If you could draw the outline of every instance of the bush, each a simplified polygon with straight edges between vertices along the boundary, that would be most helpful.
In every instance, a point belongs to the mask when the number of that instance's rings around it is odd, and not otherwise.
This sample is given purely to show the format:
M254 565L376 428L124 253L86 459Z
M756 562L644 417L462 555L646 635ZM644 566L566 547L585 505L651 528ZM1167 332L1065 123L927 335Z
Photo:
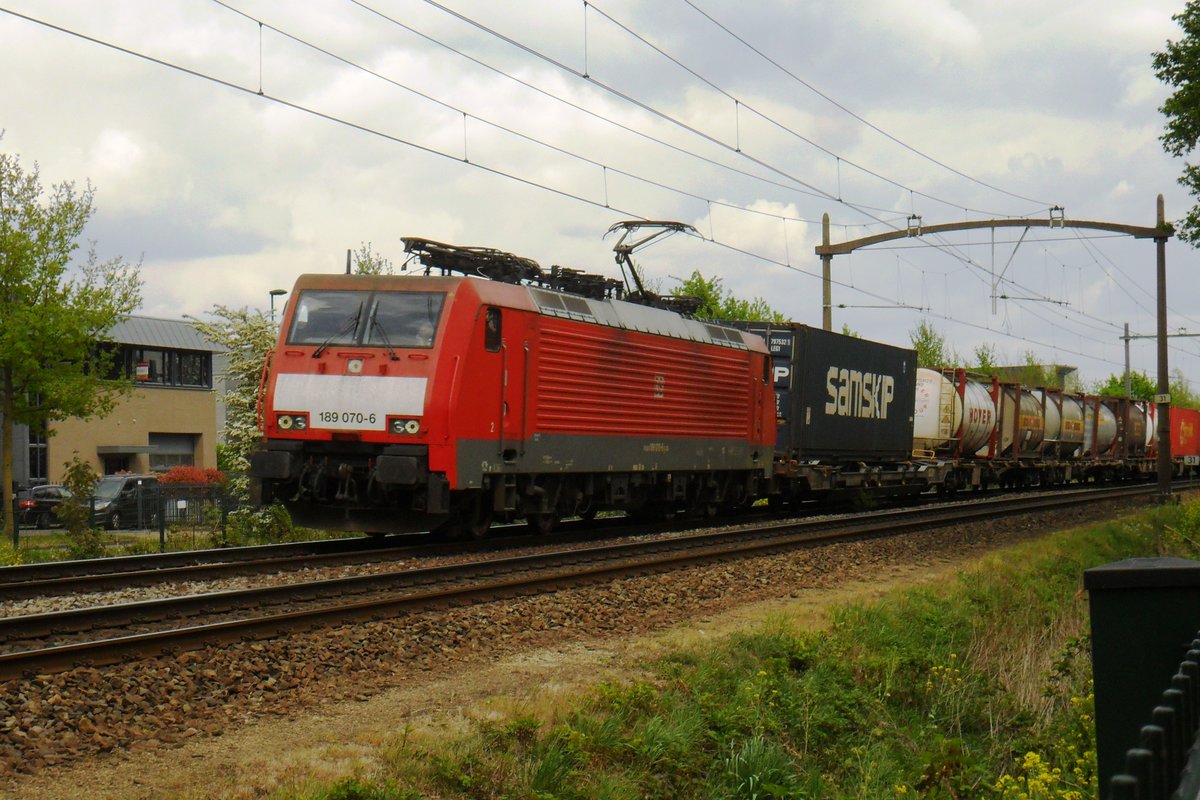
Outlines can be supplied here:
M72 494L72 498L59 504L56 512L63 525L68 542L68 550L71 558L93 558L104 554L106 537L102 529L92 525L91 512L91 499L99 477L89 465L79 459L77 452L70 461L66 463L63 484Z
M214 547L231 547L265 543L274 543L295 540L302 534L294 525L286 508L280 504L273 505L258 509L243 508L232 511L227 515L225 528L214 533Z
M11 542L6 539L0 542L0 566L15 566L24 563L21 553L12 547Z
M172 467L158 477L161 484L206 485L224 485L227 481L226 475L221 471L214 469L202 469L192 466L179 465Z

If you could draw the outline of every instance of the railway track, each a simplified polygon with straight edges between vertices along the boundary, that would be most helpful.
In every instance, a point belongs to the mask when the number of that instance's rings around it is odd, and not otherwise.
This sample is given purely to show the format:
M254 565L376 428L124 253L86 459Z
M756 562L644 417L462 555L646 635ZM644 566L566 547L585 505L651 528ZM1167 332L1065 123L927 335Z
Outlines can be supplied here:
M524 535L525 525L513 525L508 536L502 526L495 529L500 535L483 541L429 542L428 535L412 534L384 537L363 537L305 542L35 564L0 568L0 602L42 597L106 591L179 582L190 582L310 569L430 559L447 556L482 555L527 547L545 547L549 541L543 536ZM566 544L641 534L651 530L644 526L632 527L624 517L575 525L569 522L551 541ZM680 530L696 526L694 522L675 524Z
M1113 499L1154 495L1155 487L1138 486L1007 498L974 503L879 512L836 520L791 520L731 531L697 533L655 540L598 545L440 566L277 586L187 596L0 619L0 679L65 670L77 664L98 665L223 642L280 636L292 631L345 622L378 619L426 610L546 592L633 575L650 574L696 564L755 556L857 538L890 535L949 524L972 524L1006 515L1046 512Z
M506 534L504 526L493 529L496 535L484 541L430 542L428 534L401 534L385 536L368 536L289 543L30 564L0 568L0 602L40 597L119 590L178 582L190 582L319 568L437 558L443 556L481 555L528 547L544 547L549 543L545 537L523 535L524 526L514 524ZM575 544L605 539L685 530L697 527L697 520L678 520L653 526L633 524L625 516L582 523L566 522L551 542L561 544ZM776 519L774 515L762 514L729 519L729 524L749 524Z

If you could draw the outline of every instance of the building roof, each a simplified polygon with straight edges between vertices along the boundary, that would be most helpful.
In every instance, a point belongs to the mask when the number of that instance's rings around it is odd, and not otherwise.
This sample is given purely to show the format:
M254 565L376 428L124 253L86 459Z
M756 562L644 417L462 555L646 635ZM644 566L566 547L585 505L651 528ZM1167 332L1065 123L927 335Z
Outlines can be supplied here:
M202 336L192 323L184 320L176 320L139 316L130 316L126 321L118 322L108 333L115 342L122 344L182 350L217 352L224 352L225 348L211 342Z

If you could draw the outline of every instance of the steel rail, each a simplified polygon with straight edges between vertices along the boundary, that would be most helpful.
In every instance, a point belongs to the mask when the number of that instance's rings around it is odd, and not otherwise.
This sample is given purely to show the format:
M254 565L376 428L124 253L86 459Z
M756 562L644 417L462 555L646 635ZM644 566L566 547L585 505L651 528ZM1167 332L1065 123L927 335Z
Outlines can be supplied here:
M388 537L363 536L300 542L145 554L17 565L0 567L0 591L9 587L71 578L144 573L152 570L187 567L199 564L251 562L258 560L377 549Z
M524 525L495 527L495 536L483 541L472 540L448 541L425 533L353 538L201 550L0 567L0 601L118 589L177 581L203 580L260 573L380 561L492 552L497 550L546 545L545 536L524 535ZM556 542L590 541L600 536L627 535L628 518L597 519L578 531L570 531L575 521L567 521Z
M26 673L60 670L82 662L93 666L115 662L137 653L150 657L166 652L249 638L269 638L299 627L313 627L332 622L387 618L396 614L544 592L637 574L649 574L722 559L754 556L839 541L906 532L913 529L965 523L1003 515L1031 513L1093 503L1102 500L1154 495L1156 487L1142 486L1095 492L1077 492L926 509L882 512L853 520L817 523L837 530L821 532L810 522L783 522L743 531L698 534L640 543L627 543L410 571L257 590L258 600L308 594L308 601L344 594L346 590L365 591L369 584L408 591L346 603L319 605L276 613L0 654L0 678L14 678ZM216 604L254 600L255 589L104 607L125 615L137 610L165 616L173 604L177 616ZM103 609L89 609L31 617L23 624L44 626L50 621L70 627L72 617L102 614ZM22 617L1 620L9 634L19 634ZM438 581L457 580L459 585L438 588Z

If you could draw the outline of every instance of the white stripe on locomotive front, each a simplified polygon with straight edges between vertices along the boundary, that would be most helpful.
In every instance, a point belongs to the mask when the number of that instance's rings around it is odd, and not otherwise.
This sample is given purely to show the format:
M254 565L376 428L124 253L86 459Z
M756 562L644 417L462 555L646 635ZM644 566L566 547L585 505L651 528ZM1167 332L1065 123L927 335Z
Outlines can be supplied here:
M309 412L309 428L371 430L385 431L387 416L423 416L427 381L426 377L352 376L283 373L277 376L273 410L281 412Z

